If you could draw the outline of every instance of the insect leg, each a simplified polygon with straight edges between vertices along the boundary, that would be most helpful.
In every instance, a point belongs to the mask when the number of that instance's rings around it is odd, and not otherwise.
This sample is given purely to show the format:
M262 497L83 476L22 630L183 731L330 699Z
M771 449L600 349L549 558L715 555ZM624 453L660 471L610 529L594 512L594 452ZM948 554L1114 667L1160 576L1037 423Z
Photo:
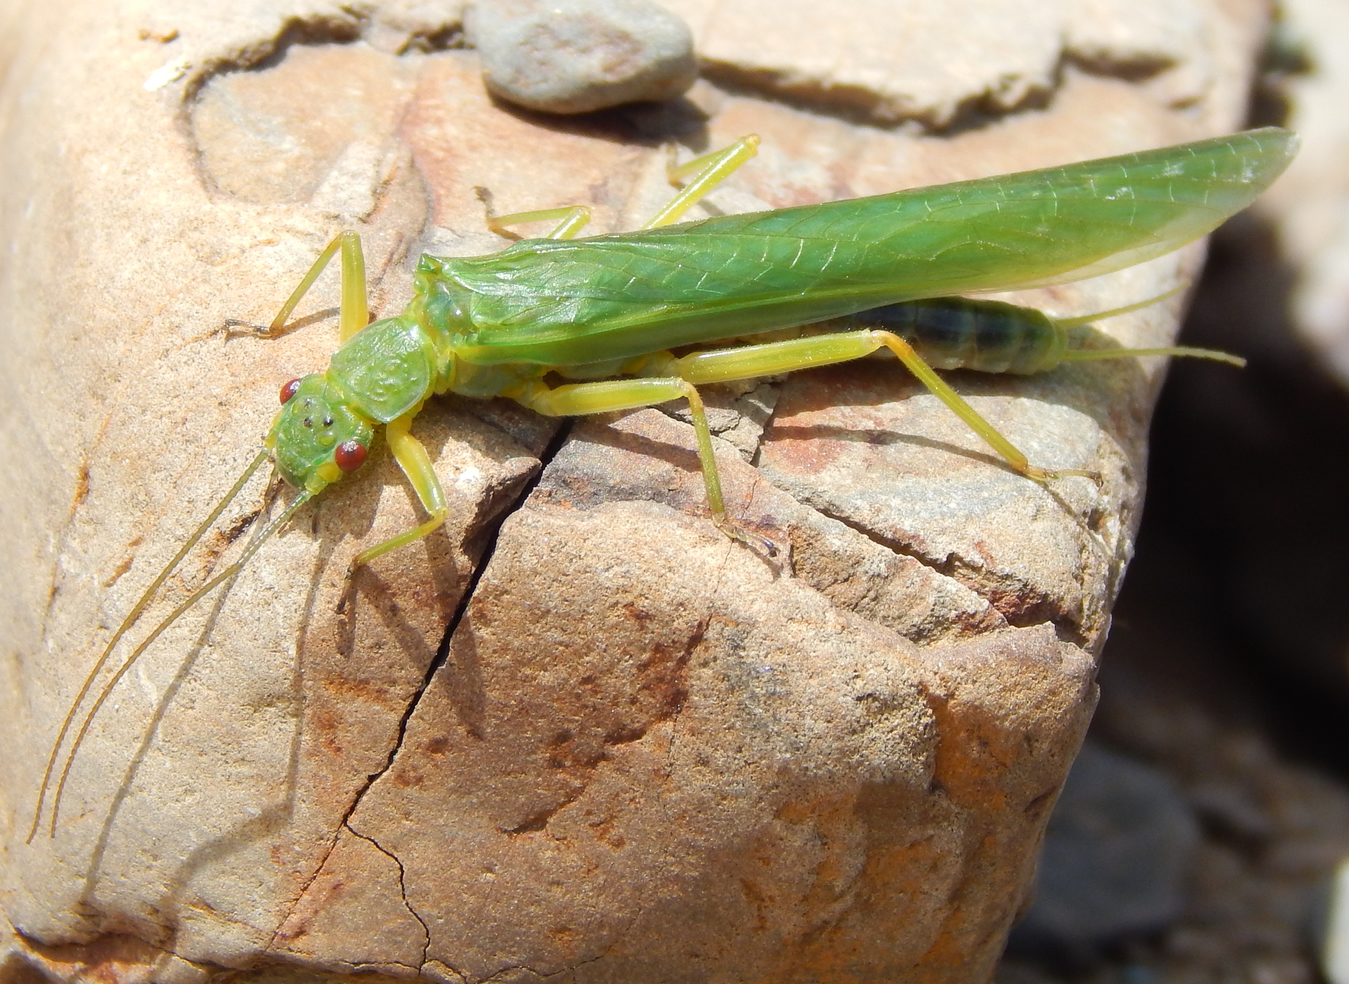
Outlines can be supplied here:
M682 398L688 401L713 524L728 536L776 552L771 543L735 525L726 515L722 490L709 427L703 402L695 386L689 381L675 377L643 377L639 378L567 384L551 387L541 382L532 382L518 393L507 394L523 405L548 416L575 416L652 406Z
M643 371L670 372L692 383L725 382L850 361L867 355L884 347L890 349L921 382L1017 471L1034 480L1042 482L1067 476L1082 476L1100 482L1098 473L1077 469L1047 470L1030 464L1026 456L966 402L899 336L887 331L864 330L805 337L784 341L694 353L678 358L661 353L648 359Z
M672 184L691 174L694 178L675 198L641 228L648 229L670 224L676 221L693 205L711 191L735 170L755 155L760 141L757 135L750 134L726 148L679 165L672 164L666 169ZM486 224L495 234L517 239L506 227L524 223L555 220L561 221L546 238L553 239L571 239L591 220L591 211L585 206L571 206L495 215L489 190L481 187L474 189L487 210Z
M341 293L339 323L340 341L345 342L368 324L369 316L366 288L364 259L359 236L356 232L348 230L338 234L316 259L269 326L257 332L265 337L275 337L281 334L290 315L337 252L341 250Z
M486 224L491 231L504 237L515 239L521 238L507 230L510 225L552 220L562 220L546 238L553 239L571 239L591 220L590 208L581 205L511 213L499 216L495 214L492 195L486 187L476 187L475 193L486 209Z
M385 553L423 538L443 524L448 515L448 506L443 489L435 473L428 454L421 442L410 434L411 421L421 408L420 404L412 410L390 422L386 428L386 437L392 453L415 491L422 506L431 518L413 529L390 538L362 552L353 560L349 571Z
M690 208L756 154L760 141L758 135L750 134L721 150L695 159L682 165L671 165L667 170L672 184L690 174L694 176L687 186L669 203L641 228L646 229L656 228L674 223Z

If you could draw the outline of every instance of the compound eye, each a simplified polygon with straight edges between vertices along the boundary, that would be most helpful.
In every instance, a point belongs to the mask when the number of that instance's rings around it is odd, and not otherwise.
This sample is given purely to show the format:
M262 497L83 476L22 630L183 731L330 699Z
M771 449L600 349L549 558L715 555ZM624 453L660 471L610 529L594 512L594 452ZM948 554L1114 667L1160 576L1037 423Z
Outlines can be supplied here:
M302 381L298 378L294 378L283 384L280 390L280 402L284 405L293 398L300 387Z
M345 473L352 473L361 467L367 458L367 448L355 440L350 440L339 445L334 453L334 460L339 469Z

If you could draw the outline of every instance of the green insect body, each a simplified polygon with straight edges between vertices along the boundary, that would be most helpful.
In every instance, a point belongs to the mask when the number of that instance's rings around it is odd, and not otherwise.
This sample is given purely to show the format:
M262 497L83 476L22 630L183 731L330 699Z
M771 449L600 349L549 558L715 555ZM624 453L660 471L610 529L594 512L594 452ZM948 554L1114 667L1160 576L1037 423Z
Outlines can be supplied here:
M934 369L963 369L992 373L1032 374L1047 371L1061 363L1070 343L1067 333L1052 319L1038 310L1001 302L954 297L886 305L839 319L840 326L880 329L899 335Z
M505 396L547 415L578 415L688 400L713 520L729 536L770 546L726 519L709 429L697 386L849 361L886 347L1018 471L1037 481L1092 472L1038 469L938 376L931 367L1040 372L1064 359L1149 354L1210 354L1193 349L1081 350L1069 348L1065 323L997 302L921 301L959 293L1018 289L1060 283L1110 272L1159 256L1202 236L1251 203L1281 172L1296 151L1296 135L1271 128L1142 153L854 200L670 224L708 189L754 153L756 137L679 169L697 176L672 204L639 232L570 239L587 218L583 209L522 213L488 221L493 228L534 219L563 218L552 239L521 241L498 253L477 258L420 258L413 300L401 315L369 324L359 237L344 232L321 255L273 323L277 330L332 256L342 259L341 344L326 371L288 382L265 449L135 605L96 662L57 735L38 798L30 840L38 828L58 757L80 708L113 651L177 564L268 456L299 495L232 564L187 598L118 666L76 728L53 798L51 832L74 754L107 695L149 644L208 591L236 575L267 538L325 486L360 468L378 426L430 519L357 555L353 567L425 536L445 520L449 507L428 455L410 431L412 421L431 395ZM671 351L842 318L841 331L760 343Z
M933 369L962 369L986 373L1029 375L1050 371L1066 361L1159 355L1203 357L1244 367L1245 360L1223 352L1183 346L1171 346L1157 349L1075 348L1069 329L1109 316L1126 313L1159 301L1170 294L1117 309L1069 319L1054 319L1039 310L994 300L947 297L883 306L838 319L835 326L884 330L899 336Z

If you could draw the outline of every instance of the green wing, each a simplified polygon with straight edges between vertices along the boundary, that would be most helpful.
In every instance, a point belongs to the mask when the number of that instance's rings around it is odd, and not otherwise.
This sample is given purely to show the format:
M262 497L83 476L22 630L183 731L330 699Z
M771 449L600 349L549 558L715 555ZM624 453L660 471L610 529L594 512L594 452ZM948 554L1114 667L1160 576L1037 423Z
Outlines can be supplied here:
M570 365L636 356L654 350L799 325L900 301L962 293L1014 289L1064 282L1110 272L1165 254L1207 233L1249 204L1281 173L1296 151L1297 135L1277 127L1096 161L825 204L721 217L656 230L567 241L526 240L490 257L438 260L440 276L473 326L456 350L471 362Z

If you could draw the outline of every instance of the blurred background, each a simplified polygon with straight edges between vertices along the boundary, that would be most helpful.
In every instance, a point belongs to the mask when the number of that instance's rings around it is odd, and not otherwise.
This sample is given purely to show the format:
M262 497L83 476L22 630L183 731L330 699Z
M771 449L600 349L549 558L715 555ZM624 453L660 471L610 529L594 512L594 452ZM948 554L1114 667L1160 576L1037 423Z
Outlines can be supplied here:
M1174 363L1153 425L1147 503L1136 553L1118 603L1100 677L1101 705L1050 827L1035 902L1015 932L997 979L1002 984L1038 981L1349 983L1349 474L1349 115L1349 5L1310 0L1283 3L1252 110L1251 125L1282 124L1302 132L1305 150L1286 176L1256 208L1225 226L1212 240L1206 274L1196 290L1182 342L1235 350L1251 360L1242 373L1182 359Z

